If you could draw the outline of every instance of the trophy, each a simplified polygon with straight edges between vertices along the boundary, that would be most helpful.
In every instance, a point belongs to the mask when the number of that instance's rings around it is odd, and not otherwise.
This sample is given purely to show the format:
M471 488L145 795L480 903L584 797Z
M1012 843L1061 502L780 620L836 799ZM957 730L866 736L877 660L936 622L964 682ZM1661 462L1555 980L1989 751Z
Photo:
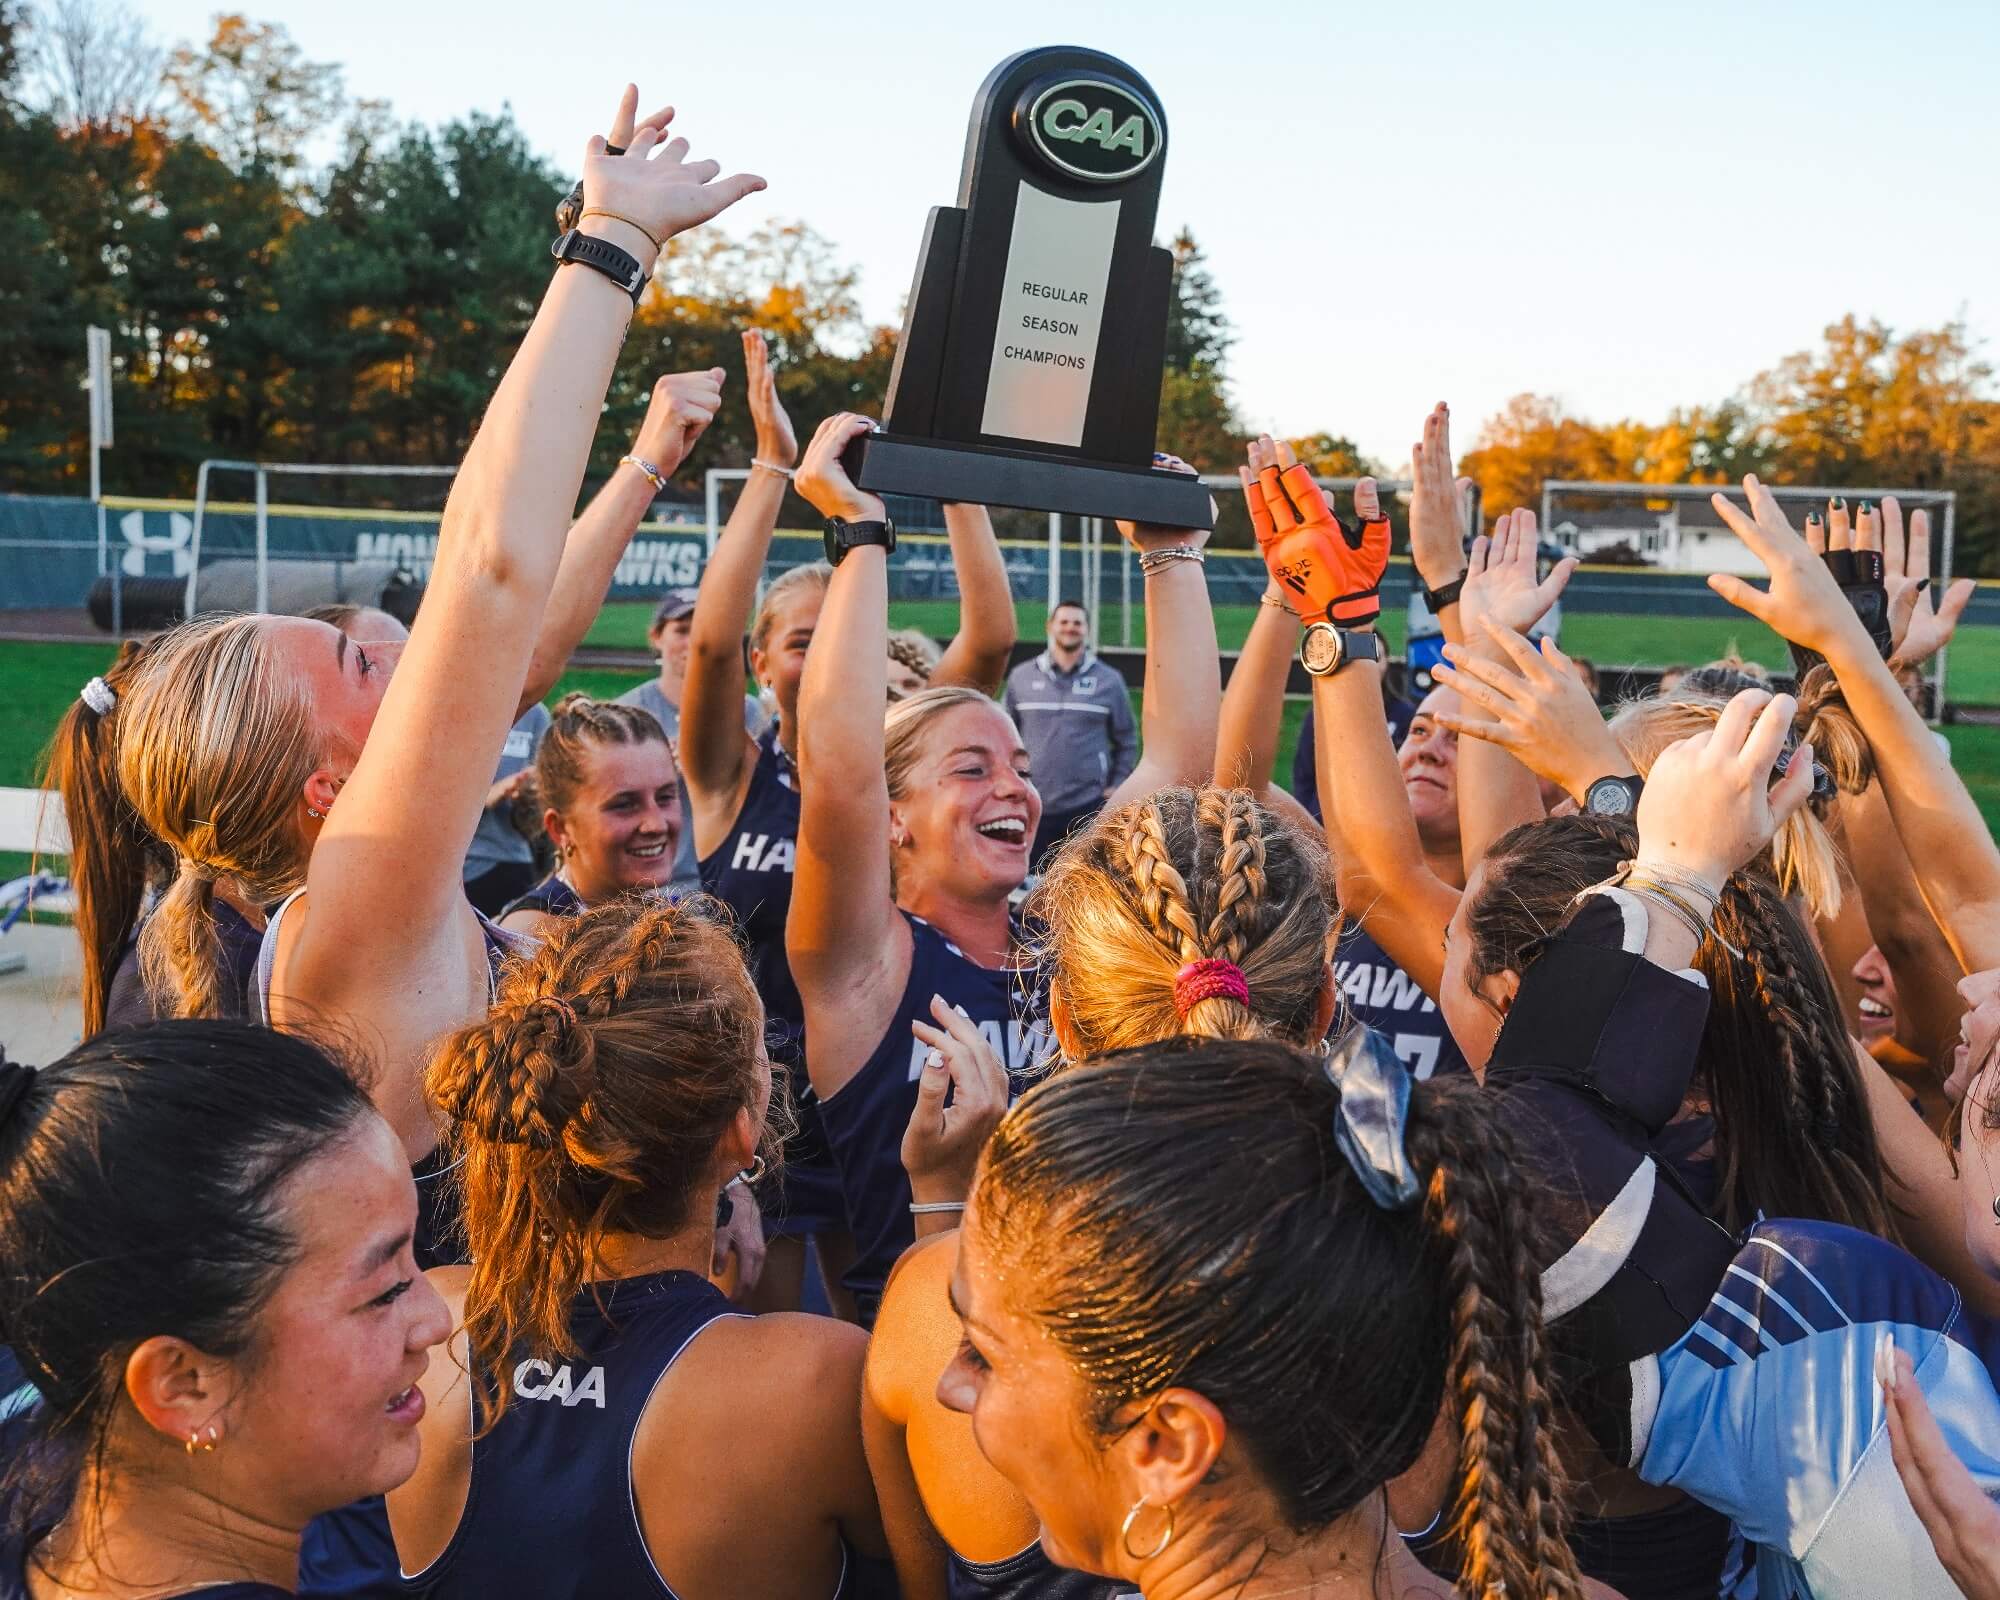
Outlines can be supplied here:
M957 205L931 209L879 430L854 441L845 463L856 484L874 492L1201 528L1212 525L1211 496L1196 478L1154 467L1155 432L1171 286L1171 255L1152 242L1167 141L1165 118L1146 80L1114 57L1082 48L1050 47L1013 55L989 73L973 103Z

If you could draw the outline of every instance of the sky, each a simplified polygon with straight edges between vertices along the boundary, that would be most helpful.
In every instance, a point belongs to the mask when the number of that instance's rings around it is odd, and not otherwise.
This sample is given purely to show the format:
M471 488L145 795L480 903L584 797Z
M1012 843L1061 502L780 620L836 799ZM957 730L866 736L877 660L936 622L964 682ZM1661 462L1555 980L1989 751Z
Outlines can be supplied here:
M1516 392L1551 394L1579 417L1659 419L1671 406L1718 401L1850 311L1907 330L1963 315L1980 338L2000 336L2000 4L1985 0L1597 3L1232 4L1082 0L653 3L496 0L238 0L254 19L283 22L311 58L340 65L350 94L387 100L398 117L433 123L508 104L533 144L569 171L631 77L646 107L671 102L696 151L770 182L727 218L737 231L774 217L805 219L860 268L863 309L876 321L897 320L929 206L954 202L968 106L987 70L1014 50L1049 44L1084 44L1125 59L1151 82L1170 126L1159 238L1187 224L1205 249L1237 338L1228 362L1233 395L1245 421L1282 432L1333 431L1395 470L1434 401L1451 402L1458 449ZM137 0L137 10L165 41L206 37L214 0Z

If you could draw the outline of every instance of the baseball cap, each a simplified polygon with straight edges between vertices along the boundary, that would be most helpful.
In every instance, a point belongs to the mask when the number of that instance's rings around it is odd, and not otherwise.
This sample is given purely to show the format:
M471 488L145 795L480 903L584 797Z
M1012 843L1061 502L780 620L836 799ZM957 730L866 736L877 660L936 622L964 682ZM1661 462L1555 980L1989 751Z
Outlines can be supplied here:
M657 603L652 618L652 627L666 621L675 620L692 615L697 599L697 590L690 588L675 588L665 592Z

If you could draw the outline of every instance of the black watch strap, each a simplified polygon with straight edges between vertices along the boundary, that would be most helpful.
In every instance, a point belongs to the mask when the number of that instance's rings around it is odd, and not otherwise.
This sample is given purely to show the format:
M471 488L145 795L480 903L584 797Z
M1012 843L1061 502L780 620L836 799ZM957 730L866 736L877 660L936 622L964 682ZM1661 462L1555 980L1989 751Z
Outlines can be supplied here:
M560 265L579 264L591 267L613 281L630 296L635 307L639 304L647 279L639 261L623 249L604 240L571 229L557 238L550 252Z
M824 523L824 544L826 557L830 565L838 566L849 551L860 546L877 545L892 553L896 547L896 535L893 519L850 521L837 517L829 517Z
M1444 608L1458 603L1467 575L1463 573L1435 589L1424 583L1419 573L1419 580L1426 605L1434 617L1439 615Z

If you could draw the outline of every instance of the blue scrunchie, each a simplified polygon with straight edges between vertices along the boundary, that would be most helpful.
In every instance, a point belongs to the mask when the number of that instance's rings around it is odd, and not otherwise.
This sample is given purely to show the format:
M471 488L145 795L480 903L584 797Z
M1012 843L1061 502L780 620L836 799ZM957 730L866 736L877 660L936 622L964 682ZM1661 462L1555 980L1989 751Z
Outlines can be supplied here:
M1415 1204L1420 1186L1409 1159L1404 1136L1413 1084L1407 1068L1381 1033L1357 1021L1328 1051L1325 1069L1340 1090L1340 1106L1336 1121L1336 1143L1377 1205L1385 1210L1404 1210Z

